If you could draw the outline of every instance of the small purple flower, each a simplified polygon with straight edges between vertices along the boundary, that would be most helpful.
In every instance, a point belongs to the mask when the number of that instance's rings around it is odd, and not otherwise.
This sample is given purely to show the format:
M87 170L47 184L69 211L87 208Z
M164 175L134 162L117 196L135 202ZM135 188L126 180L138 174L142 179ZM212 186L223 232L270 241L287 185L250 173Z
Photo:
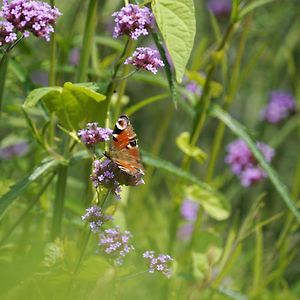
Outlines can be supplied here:
M231 169L233 173L239 177L242 186L248 187L263 180L267 175L261 168L250 150L247 145L242 139L238 139L228 145L227 148L228 153L225 158L225 162L231 165ZM259 142L258 141L257 146L261 151L267 161L270 162L275 154L275 150L263 143Z
M88 123L86 129L82 129L78 131L78 135L81 139L83 143L89 146L94 145L100 142L107 141L108 141L113 131L110 129L102 128L98 126L98 123L94 122L96 123Z
M123 259L130 251L134 250L134 249L133 245L130 245L129 242L130 238L132 238L132 234L128 231L126 231L123 233L120 232L120 228L117 226L113 229L108 229L104 230L104 232L100 234L100 238L99 245L103 250L105 253L113 257L114 258L116 263L120 265L123 264Z
M30 32L36 36L46 39L48 42L50 39L50 33L54 32L53 24L55 24L57 17L61 15L60 11L56 8L52 8L49 4L40 1L18 0L12 0L10 3L8 0L4 0L2 10L0 14L5 19L9 22L13 24L16 29L23 33L26 38Z
M29 150L29 147L28 142L24 141L22 141L11 145L0 148L0 159L2 159L6 160L16 156L21 156L25 155Z
M208 10L212 12L215 16L221 18L229 16L231 12L231 0L209 0L207 4L207 6Z
M296 111L296 102L293 96L289 93L282 91L277 90L279 91L275 91L271 92L267 106L263 109L261 113L264 120L272 124L276 124L286 119Z
M120 199L120 191L121 193L120 183L117 178L118 170L117 166L108 158L103 161L97 160L96 159L93 163L93 168L92 173L90 177L95 187L103 186L113 192L117 199Z
M0 46L7 45L5 44L10 44L15 41L17 40L17 35L14 31L14 26L9 22L4 21L0 21Z
M70 64L75 66L78 65L80 57L80 52L79 48L73 48L70 53L69 56L69 62Z
M168 255L164 254L160 254L157 256L155 256L155 252L153 251L145 251L147 252L143 253L143 257L149 260L149 267L148 272L150 273L154 273L155 271L160 272L164 275L169 278L171 275L172 271L168 265L173 261L173 258Z
M115 17L115 25L113 35L114 39L122 35L127 35L136 40L139 36L144 35L144 36L149 34L149 30L153 29L154 23L154 18L152 13L149 8L145 7L141 8L137 5L132 4L128 4L128 5L124 7L119 11L115 12L112 16Z
M181 216L186 220L192 222L196 221L199 207L199 203L189 199L184 199L186 200L183 200L180 211L181 212Z
M157 52L159 51L150 48L140 47L135 50L135 51L132 55L132 56L126 59L125 64L130 64L134 66L138 69L142 69L150 71L154 74L156 74L158 70L157 69L157 68L165 66L164 65L163 61L158 58L159 53Z
M102 212L101 208L95 205L86 209L86 214L81 217L83 221L84 220L87 220L85 221L89 222L90 228L92 232L97 232L102 227L104 223L111 219L111 217L107 215L106 215Z
M182 241L188 241L191 237L194 230L194 224L189 222L189 223L182 224L178 229L177 234L177 238Z

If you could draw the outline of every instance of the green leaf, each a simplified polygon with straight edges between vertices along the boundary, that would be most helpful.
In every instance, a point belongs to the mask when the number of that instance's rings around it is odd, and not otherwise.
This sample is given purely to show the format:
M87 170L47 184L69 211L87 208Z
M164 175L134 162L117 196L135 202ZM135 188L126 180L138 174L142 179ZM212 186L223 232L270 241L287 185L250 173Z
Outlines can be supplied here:
M211 115L219 119L225 124L238 136L244 140L255 157L267 174L270 180L281 197L287 206L291 211L294 215L300 224L300 213L295 205L293 200L290 196L290 193L284 183L280 179L278 174L266 160L260 150L257 148L256 143L252 137L247 133L247 129L241 124L218 106L212 106L210 111Z
M11 189L0 198L0 220L3 217L5 212L8 208L14 201L17 197L21 195L30 185L41 177L44 176L58 166L59 162L58 160L50 160L46 162L37 167L33 172L33 173L27 176L16 184L10 188Z
M197 185L191 185L186 188L186 193L187 197L196 201L200 203L200 204L208 215L215 219L220 221L228 218L230 214L230 205L229 200L225 198L222 194L207 190L202 188Z
M182 132L176 139L176 145L179 147L182 152L198 161L199 163L203 163L207 156L205 152L198 147L190 144L190 136L189 132Z
M56 95L60 94L62 90L62 88L60 87L41 87L43 88L38 88L29 93L23 105L24 108L31 108L35 106L40 100L48 94L50 93L54 93Z
M176 73L176 80L180 83L183 77L185 69L193 47L194 39L196 30L195 13L194 3L193 0L152 0L152 8L155 18L173 62Z

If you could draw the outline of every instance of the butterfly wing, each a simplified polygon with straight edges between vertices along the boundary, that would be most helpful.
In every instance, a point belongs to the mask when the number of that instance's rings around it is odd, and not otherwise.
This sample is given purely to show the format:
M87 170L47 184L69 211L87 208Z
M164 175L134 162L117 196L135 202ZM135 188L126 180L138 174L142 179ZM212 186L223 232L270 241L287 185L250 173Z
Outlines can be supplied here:
M138 147L136 135L130 122L128 117L125 115L121 115L116 123L113 133L113 138L110 147L109 157L120 169L131 176L142 175L144 174L144 170L140 160L140 155Z

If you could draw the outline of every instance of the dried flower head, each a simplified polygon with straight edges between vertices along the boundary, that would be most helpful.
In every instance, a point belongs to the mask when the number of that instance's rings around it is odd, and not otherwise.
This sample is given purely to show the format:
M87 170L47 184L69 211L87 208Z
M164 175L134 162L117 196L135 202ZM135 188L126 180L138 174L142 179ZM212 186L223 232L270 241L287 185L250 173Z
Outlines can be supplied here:
M181 212L181 216L186 220L192 222L196 221L199 207L199 203L196 202L190 199L184 199L181 205L180 212Z
M107 141L108 141L113 131L110 129L102 128L98 126L98 123L94 122L96 123L88 123L86 129L82 129L78 131L78 135L81 139L83 143L89 146L94 145L100 142Z
M140 47L135 50L135 52L130 57L126 59L125 64L130 64L134 66L138 69L142 69L150 71L154 74L156 74L158 70L157 69L157 68L165 66L162 60L158 58L159 54L158 51L150 48L144 47Z
M7 45L5 44L10 44L15 41L17 40L17 35L14 31L14 27L10 22L4 21L0 21L0 46Z
M85 221L89 222L90 228L92 232L97 232L102 227L104 223L111 219L111 217L103 213L101 208L95 205L86 209L86 214L81 217L83 221L84 220L87 220Z
M286 119L294 113L295 113L296 109L296 102L293 96L289 93L282 91L275 91L271 92L267 106L263 109L261 113L264 120L272 124L276 124Z
M40 1L18 0L12 0L10 3L8 0L4 0L3 7L0 15L13 25L17 30L23 33L25 37L31 33L38 37L45 38L48 42L50 39L50 33L54 31L53 25L55 24L57 17L61 15L60 11L56 8L52 8L49 4Z
M241 185L247 187L252 185L263 180L267 175L261 168L246 143L242 140L238 139L228 145L227 148L228 153L225 158L225 162L231 165L231 169L233 173L237 175L240 179ZM275 150L263 143L259 142L258 141L257 146L261 151L267 161L270 162L275 154Z
M121 264L123 263L123 259L130 251L134 250L134 248L130 243L129 245L129 241L132 236L132 235L128 230L123 233L120 232L120 228L118 226L113 229L108 229L104 230L104 232L100 234L100 238L99 245L103 250L104 252L114 258L116 263L120 265Z
M168 255L164 254L160 254L157 256L155 256L155 252L153 251L146 251L143 255L144 258L148 259L149 263L149 267L148 272L150 273L154 273L155 271L160 272L164 275L169 278L171 275L172 271L169 266L170 262L174 261L173 260L173 258Z
M154 18L152 12L146 7L141 8L137 5L132 4L128 4L128 5L124 7L119 11L116 12L111 16L115 17L115 25L113 35L114 39L122 35L129 35L132 39L136 39L142 35L148 35L150 30L154 27Z

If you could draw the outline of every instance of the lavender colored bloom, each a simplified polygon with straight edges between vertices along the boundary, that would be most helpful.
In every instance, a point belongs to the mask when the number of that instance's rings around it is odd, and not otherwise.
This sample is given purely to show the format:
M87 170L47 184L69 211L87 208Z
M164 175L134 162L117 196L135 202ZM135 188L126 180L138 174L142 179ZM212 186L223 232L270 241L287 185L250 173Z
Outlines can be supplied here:
M128 5L124 7L119 11L115 12L112 16L115 17L115 25L113 35L114 39L122 35L127 35L136 40L139 36L144 35L144 36L149 34L149 30L153 29L154 23L154 18L152 12L146 7L141 8L137 5L132 4L128 4Z
M102 227L104 223L111 219L111 217L103 213L101 208L95 205L96 206L92 206L86 209L86 214L81 217L83 221L84 220L87 220L85 221L89 222L90 228L92 232L97 232Z
M117 166L109 159L105 159L104 161L96 160L93 163L93 168L92 172L91 177L90 177L95 187L103 186L112 191L118 200L119 198L120 200L120 195L119 195L121 190L120 186L120 182L118 180L118 175L117 177L118 171Z
M275 91L271 92L267 106L263 109L261 113L264 120L272 124L276 124L286 119L296 111L296 102L293 96L289 93L282 91L277 90L279 91Z
M154 74L156 74L158 70L157 69L157 68L165 66L164 65L163 61L158 58L159 53L157 52L159 51L146 47L140 47L135 50L135 51L132 55L132 56L126 59L125 64L130 64L134 66L138 69L142 69L150 71Z
M14 26L9 22L4 21L0 21L0 46L2 46L6 44L9 44L17 40L17 35L14 31Z
M80 53L79 48L73 48L70 53L69 56L69 62L70 64L75 66L78 65L80 57Z
M192 222L196 221L199 207L199 203L189 199L185 199L182 203L180 211L181 212L181 216L186 220Z
M155 271L160 272L164 275L169 278L171 275L172 271L168 266L171 261L173 261L173 258L166 254L160 254L157 256L155 256L155 252L153 251L145 251L147 252L143 253L143 257L149 260L149 267L148 272L150 273L154 273Z
M202 87L194 81L191 81L186 84L186 89L193 94L199 97L200 95L201 97L202 91Z
M192 223L184 223L186 224L182 224L178 229L177 234L177 238L182 241L187 241L191 238L194 228L194 224Z
M228 154L225 158L225 162L231 165L232 172L238 176L240 180L242 186L248 187L263 180L267 175L261 168L250 150L247 145L242 139L238 139L228 145L227 148ZM257 146L261 151L267 161L270 162L275 154L275 150L263 143L259 142L258 141Z
M212 12L216 17L220 17L220 18L229 16L231 12L231 0L209 0L207 4L207 6L208 10Z
M50 39L50 33L54 31L53 25L55 24L57 17L61 15L60 11L56 8L52 8L49 4L40 1L18 0L12 0L10 3L8 0L4 0L2 10L0 14L5 19L9 22L13 24L16 29L23 33L26 38L30 32L36 36L46 39L48 42Z
M112 229L108 229L104 230L104 232L100 234L100 238L99 245L103 250L105 253L113 257L114 258L116 263L120 265L123 263L123 259L130 251L134 250L134 246L129 244L129 241L132 236L132 235L128 230L123 233L120 232L120 229L117 225L116 228Z
M94 145L100 142L107 141L108 141L113 131L111 129L107 129L99 127L97 122L93 123L88 123L86 129L82 129L78 131L78 135L81 139L83 143L89 146Z
M22 156L26 154L29 150L29 147L28 142L24 141L22 141L11 145L0 148L0 159L6 160L16 156Z

